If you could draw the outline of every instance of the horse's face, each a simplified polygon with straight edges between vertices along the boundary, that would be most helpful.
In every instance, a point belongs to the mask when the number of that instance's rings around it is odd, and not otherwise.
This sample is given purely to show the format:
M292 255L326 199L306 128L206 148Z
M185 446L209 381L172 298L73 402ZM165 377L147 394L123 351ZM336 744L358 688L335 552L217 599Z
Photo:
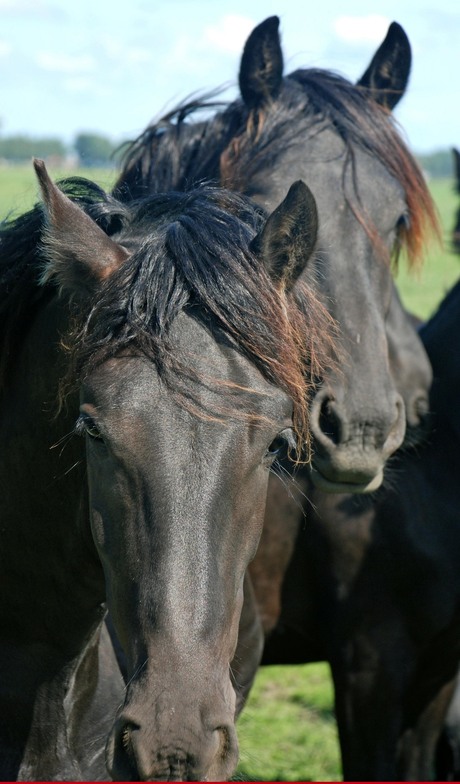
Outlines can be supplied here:
M108 744L108 768L115 779L188 778L219 780L229 777L237 761L237 745L234 727L235 697L229 670L236 644L246 568L255 553L263 522L269 470L281 442L292 437L291 400L267 383L247 359L215 339L192 319L182 314L174 327L177 344L188 361L193 358L195 370L211 379L255 390L251 396L242 392L234 403L237 415L251 408L254 416L221 419L191 414L173 400L150 362L132 356L108 361L87 379L82 390L80 424L87 434L87 461L93 534L105 570L108 605L129 663L126 699ZM196 393L205 412L211 412L223 402L212 381Z
M277 160L276 177L269 178L258 186L257 178L251 185L251 196L267 208L277 202L283 183L291 178L295 171L308 181L319 206L319 236L315 260L306 273L308 284L315 287L338 324L343 348L343 358L338 373L331 371L325 379L312 404L312 432L314 436L314 480L320 488L336 492L373 490L381 483L385 460L402 444L405 433L405 412L403 396L391 371L387 323L391 318L393 284L390 267L353 213L345 198L344 179L347 190L355 188L369 218L378 227L379 237L388 250L397 239L398 223L405 217L406 207L399 185L378 162L357 150L355 160L355 184L344 174L345 146L336 133L326 128L300 146L288 148ZM398 352L398 340L393 343L393 351Z
M347 144L331 121L306 115L303 109L308 91L302 82L302 72L281 79L282 60L276 58L277 30L271 19L259 26L248 40L242 62L240 77L243 99L261 118L261 134L266 126L276 128L276 114L291 111L292 126L297 122L298 130L276 157L268 172L260 165L248 184L248 194L269 210L286 183L294 177L303 177L314 193L319 209L319 237L315 263L309 265L304 277L317 291L336 320L342 337L343 359L337 372L332 370L326 375L312 405L312 431L314 438L313 479L319 488L334 492L364 492L376 489L382 480L385 461L403 442L407 422L417 426L427 405L431 375L428 360L416 333L404 314L392 280L389 258L409 218L403 187L375 155L370 154L350 137ZM388 93L401 95L405 85L397 58L404 48L400 39L383 44L365 77L371 84L378 83L376 71L386 72ZM259 62L259 54L268 61L265 71L271 78L272 102L257 95L255 75ZM299 106L297 119L292 106ZM259 77L262 81L264 71L260 68Z

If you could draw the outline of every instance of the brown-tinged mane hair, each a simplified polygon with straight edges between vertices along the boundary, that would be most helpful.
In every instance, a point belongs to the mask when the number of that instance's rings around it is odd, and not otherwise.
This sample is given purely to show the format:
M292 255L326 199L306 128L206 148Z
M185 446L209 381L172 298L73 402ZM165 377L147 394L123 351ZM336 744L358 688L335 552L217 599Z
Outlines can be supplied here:
M319 133L323 127L332 126L345 144L345 168L350 166L354 182L354 158L356 151L361 150L378 160L401 186L407 203L408 220L400 235L400 246L406 250L410 266L420 264L428 235L440 236L439 223L434 204L420 168L404 141L390 112L371 99L366 88L355 85L334 72L322 69L299 69L284 79L278 97L262 111L248 111L241 99L229 104L216 103L214 94L187 101L147 128L124 152L121 171L114 191L123 201L144 193L167 189L185 190L206 179L251 196L251 183L254 177L266 173L267 177L275 170L279 156L286 151L287 146L299 146L299 157L309 133ZM380 242L377 231L371 224L364 205L359 206L359 193L355 193L349 203L355 215L376 245ZM204 111L208 118L196 120Z

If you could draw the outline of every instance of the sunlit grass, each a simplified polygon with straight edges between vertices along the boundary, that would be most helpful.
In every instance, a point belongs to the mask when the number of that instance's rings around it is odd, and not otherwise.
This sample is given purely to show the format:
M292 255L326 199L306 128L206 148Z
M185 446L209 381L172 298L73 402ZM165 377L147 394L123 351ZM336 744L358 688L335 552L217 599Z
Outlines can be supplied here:
M328 666L323 663L309 665L261 668L247 705L238 722L238 734L240 742L240 764L234 778L242 780L285 781L338 781L341 777L336 726L332 707L333 699L331 679Z
M460 201L459 197L454 191L453 180L447 179L432 180L429 184L432 194L438 209L442 227L442 246L434 242L429 246L425 261L420 271L416 273L409 273L406 267L402 261L396 277L396 282L405 306L412 312L423 319L428 318L436 308L441 300L460 275L460 257L454 254L451 247L451 238L455 217Z
M18 215L32 207L39 197L39 191L36 176L31 162L30 164L23 164L15 166L0 165L0 221L8 215ZM93 180L106 190L110 190L115 181L115 171L111 169L90 168L74 169L56 168L49 164L49 172L54 180L76 175L86 177Z

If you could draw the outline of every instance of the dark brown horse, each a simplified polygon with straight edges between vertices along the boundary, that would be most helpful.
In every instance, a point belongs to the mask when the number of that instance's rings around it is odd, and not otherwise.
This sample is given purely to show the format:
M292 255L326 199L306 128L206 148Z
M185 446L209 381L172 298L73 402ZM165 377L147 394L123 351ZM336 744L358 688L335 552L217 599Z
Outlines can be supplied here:
M420 332L434 366L435 382L431 404L435 418L429 439L420 451L399 455L388 471L388 487L368 503L351 496L329 498L314 489L306 476L299 475L292 489L293 501L286 505L284 488L278 494L271 484L264 537L252 570L266 631L274 630L265 649L264 662L329 660L334 675L337 709L345 777L351 779L436 778L457 780L460 773L460 691L458 687L445 718L458 658L457 582L452 581L458 550L458 495L455 474L458 468L455 420L460 376L455 342L460 316L460 292L458 284L442 305L438 313ZM277 518L283 513L286 525L281 534ZM417 549L425 550L423 559Z
M443 778L459 771L457 706L453 706L446 726L451 748L444 745L441 759L437 745L457 677L460 649L460 582L458 566L460 558L460 495L459 488L460 423L458 402L460 391L460 355L457 348L460 325L460 281L444 300L435 316L421 328L421 336L433 366L434 380L430 402L432 425L425 443L394 458L384 488L367 498L350 495L328 496L317 491L306 478L296 491L306 513L299 510L295 523L298 538L282 586L282 608L279 620L267 643L264 655L265 663L328 660L335 684L336 708L345 778L351 780L432 780L436 763ZM300 496L300 489L309 496L308 504ZM273 509L273 499L269 499L268 509Z
M234 725L239 648L252 644L253 630L248 614L240 624L244 577L262 528L270 467L285 447L293 452L308 439L308 363L316 376L329 321L311 292L291 289L312 253L316 237L316 207L310 191L299 181L268 220L243 197L206 186L185 194L159 194L124 205L86 180L71 180L57 189L40 161L35 164L45 205L0 228L1 411L0 686L0 779L7 780L181 780L226 779L237 763L237 743ZM103 623L107 606L126 659L127 683L125 688ZM313 320L310 338L304 341L306 315Z
M411 60L410 45L402 28L395 22L357 85L326 70L304 68L284 77L277 17L271 17L254 29L245 46L239 76L241 98L205 119L197 119L200 109L217 109L211 100L185 104L149 128L130 146L114 193L127 201L138 195L171 188L185 190L199 180L210 180L241 191L271 211L290 182L300 176L309 183L320 208L318 251L304 278L316 289L340 328L344 359L338 371L331 368L323 377L312 405L312 430L314 438L313 481L327 491L368 492L381 484L385 460L402 444L407 421L417 427L426 411L431 375L428 361L414 329L404 318L392 281L390 262L404 245L413 265L420 258L427 227L435 225L433 205L419 168L396 130L391 112L406 90ZM413 345L403 361L398 355L400 343Z
M439 780L450 780L457 781L460 777L460 678L457 676L457 683L454 695L451 702L444 726L444 730L437 748L437 772ZM460 253L460 205L457 210L452 236L452 246L455 252ZM454 189L460 195L460 151L453 147L454 177Z

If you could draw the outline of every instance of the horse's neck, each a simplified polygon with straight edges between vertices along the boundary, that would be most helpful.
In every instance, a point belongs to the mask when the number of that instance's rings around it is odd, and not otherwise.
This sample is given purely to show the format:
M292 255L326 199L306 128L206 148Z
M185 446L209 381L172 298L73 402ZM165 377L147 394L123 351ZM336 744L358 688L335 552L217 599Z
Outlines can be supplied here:
M64 356L59 344L65 324L58 308L51 302L36 318L14 364L3 397L0 418L0 436L3 458L0 462L0 516L2 532L2 548L0 554L0 580L9 602L0 607L0 640L7 624L17 626L17 617L29 617L29 639L42 639L46 627L47 640L55 631L59 645L67 631L76 638L84 639L95 618L94 609L105 597L102 571L90 533L85 477L85 450L83 440L72 434L78 410L78 401L70 400L63 405L68 412L57 415L59 379L63 372ZM11 638L17 640L19 635L14 631Z
M36 693L31 724L18 775L19 780L98 780L106 778L106 769L104 760L105 740L115 717L116 710L122 699L124 686L105 624L101 623L96 627L88 642L80 654L57 671L54 678L43 681Z
M72 672L91 633L101 622L105 595L102 569L90 534L85 480L84 443L76 437L70 439L78 407L66 416L56 416L58 384L62 369L62 353L59 344L64 323L59 310L50 303L34 320L14 362L10 363L9 379L4 392L0 415L0 442L2 446L0 465L0 524L2 544L0 551L0 585L3 601L0 605L0 758L9 768L17 764L33 727L42 727L44 734L32 744L35 749L55 743L62 749L65 720L64 701ZM76 778L76 771L70 771L68 778ZM57 708L51 708L55 693ZM47 775L31 778L54 778ZM46 741L47 727L51 733Z

